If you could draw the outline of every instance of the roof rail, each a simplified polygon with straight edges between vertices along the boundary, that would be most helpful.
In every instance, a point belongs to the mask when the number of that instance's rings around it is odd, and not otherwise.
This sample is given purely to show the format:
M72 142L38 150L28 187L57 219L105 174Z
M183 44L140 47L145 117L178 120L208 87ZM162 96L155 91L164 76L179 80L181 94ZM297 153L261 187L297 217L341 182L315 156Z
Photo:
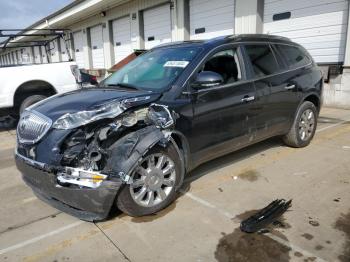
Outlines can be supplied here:
M274 35L266 34L238 34L236 35L232 35L227 37L231 39L254 37L256 38L267 39L273 39L278 40L291 41L291 39L283 36Z

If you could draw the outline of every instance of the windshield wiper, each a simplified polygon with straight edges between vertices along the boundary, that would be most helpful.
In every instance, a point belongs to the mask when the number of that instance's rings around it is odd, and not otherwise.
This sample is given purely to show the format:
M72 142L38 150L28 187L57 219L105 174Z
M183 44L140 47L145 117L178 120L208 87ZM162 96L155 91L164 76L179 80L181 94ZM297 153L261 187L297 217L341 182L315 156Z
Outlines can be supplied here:
M110 87L123 87L131 89L136 89L136 90L140 89L138 88L134 85L126 83L118 83L114 84L106 84L103 86Z

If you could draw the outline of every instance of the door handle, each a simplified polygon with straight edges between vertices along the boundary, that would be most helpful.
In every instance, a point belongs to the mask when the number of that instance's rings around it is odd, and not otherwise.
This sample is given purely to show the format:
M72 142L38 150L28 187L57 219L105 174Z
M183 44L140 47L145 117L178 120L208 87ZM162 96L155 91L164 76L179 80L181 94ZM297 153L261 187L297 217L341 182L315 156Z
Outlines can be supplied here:
M295 87L294 83L293 85L289 85L285 86L286 91L287 90L290 90L295 88Z
M247 102L255 100L255 96L246 96L240 100L243 102Z

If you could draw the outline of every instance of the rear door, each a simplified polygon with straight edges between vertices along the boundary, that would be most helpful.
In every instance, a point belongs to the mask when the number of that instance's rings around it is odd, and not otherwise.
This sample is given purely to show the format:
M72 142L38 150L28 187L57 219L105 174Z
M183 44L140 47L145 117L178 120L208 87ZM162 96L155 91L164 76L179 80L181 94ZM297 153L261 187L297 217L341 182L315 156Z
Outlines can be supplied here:
M311 88L313 86L312 71L312 60L304 49L298 46L291 45L287 44L274 44L273 46L276 51L277 58L279 58L283 61L286 66L286 71L280 76L283 78L285 95L285 100L288 101L288 106L285 113L289 117L291 122L294 120L294 116L296 112L300 102L301 94L300 90L307 89Z
M286 66L276 55L270 45L265 43L258 43L254 44L246 44L245 47L247 59L251 69L251 77L254 81L256 90L257 106L257 111L259 112L256 116L257 134L259 139L285 133L289 130L293 114L297 101L297 88L293 81L293 77L289 78L291 72L288 73Z
M256 102L257 106L256 123L257 131L259 139L270 136L279 132L282 128L280 125L285 123L285 117L280 111L285 111L284 107L286 106L283 93L285 92L283 85L284 85L282 78L280 78L278 74L281 70L278 64L275 56L269 44L261 43L246 44L245 49L247 57L246 60L250 67L250 77L253 81L256 89ZM273 99L270 98L274 92Z
M206 61L199 71L213 71L223 76L224 83L218 86L208 88L195 91L192 99L194 115L192 122L191 136L189 140L191 149L195 156L194 157L196 162L202 162L227 153L244 146L254 140L255 130L254 115L255 91L253 83L246 80L241 57L241 53L238 47L234 46L219 50L212 54Z

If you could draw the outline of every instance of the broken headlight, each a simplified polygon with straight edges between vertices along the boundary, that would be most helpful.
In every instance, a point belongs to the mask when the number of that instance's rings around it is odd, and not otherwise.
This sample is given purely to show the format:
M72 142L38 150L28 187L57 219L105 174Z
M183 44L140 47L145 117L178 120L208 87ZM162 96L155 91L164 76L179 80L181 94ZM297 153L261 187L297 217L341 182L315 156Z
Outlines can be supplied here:
M163 128L164 129L168 128L173 125L174 125L174 120L171 113L168 108L167 106L163 105L155 104L151 104L149 108L148 114L148 118L159 128Z
M53 128L60 129L72 129L84 125L91 123L95 121L107 118L114 118L121 114L126 109L123 103L124 102L114 101L107 104L105 104L94 109L85 111L81 111L74 113L67 113L56 120L53 125Z
M139 121L141 120L145 120L146 117L148 113L148 108L142 108L133 112L129 112L122 116L121 115L121 119L119 121L120 124L127 127L130 127L134 125Z
M92 188L96 188L100 186L103 181L108 177L98 172L90 171L82 169L74 168L70 168L66 167L66 172L62 172L58 173L57 178L60 183L67 184L75 184L75 185L87 187Z

